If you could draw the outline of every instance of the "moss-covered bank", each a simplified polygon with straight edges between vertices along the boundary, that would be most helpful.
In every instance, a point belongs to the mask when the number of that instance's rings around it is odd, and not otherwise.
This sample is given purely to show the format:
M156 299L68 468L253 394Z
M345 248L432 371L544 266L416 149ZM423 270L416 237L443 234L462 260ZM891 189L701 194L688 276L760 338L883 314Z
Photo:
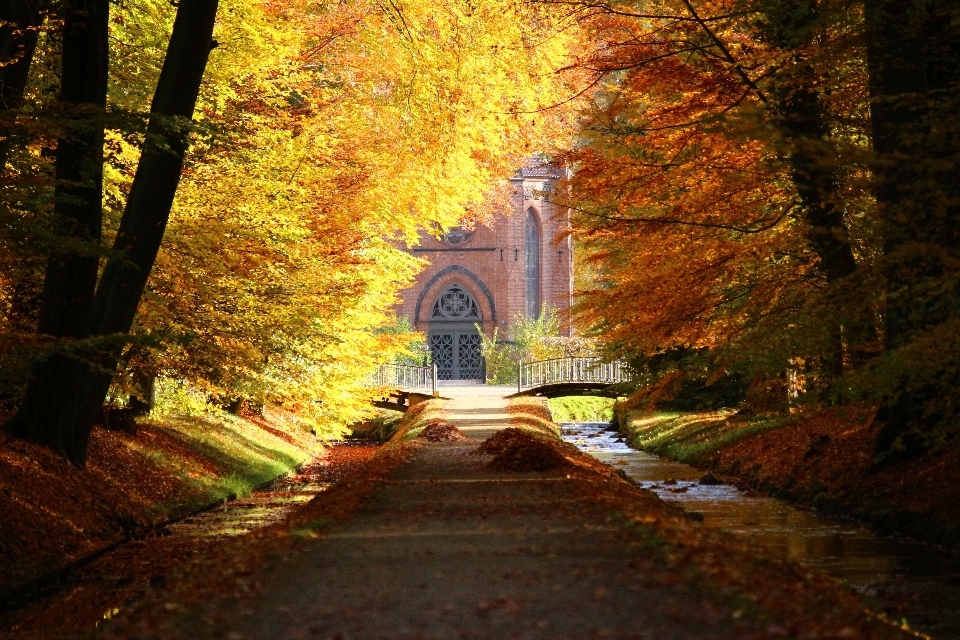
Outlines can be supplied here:
M729 482L832 514L851 516L868 523L882 533L900 533L933 543L960 548L960 447L947 448L932 455L875 468L872 453L876 430L872 408L858 407L784 415L745 417L729 411L690 413L666 412L627 412L616 415L620 431L633 447L713 471Z
M236 496L248 494L253 488L289 472L322 452L322 443L305 427L278 411L268 412L266 418L256 416L238 417L224 412L143 422L136 435L95 429L91 437L87 467L79 470L45 448L0 433L0 568L0 598L4 599L76 562L124 540L144 534L156 526Z
M557 422L609 422L613 419L614 399L594 396L567 396L550 399L548 402L553 418Z

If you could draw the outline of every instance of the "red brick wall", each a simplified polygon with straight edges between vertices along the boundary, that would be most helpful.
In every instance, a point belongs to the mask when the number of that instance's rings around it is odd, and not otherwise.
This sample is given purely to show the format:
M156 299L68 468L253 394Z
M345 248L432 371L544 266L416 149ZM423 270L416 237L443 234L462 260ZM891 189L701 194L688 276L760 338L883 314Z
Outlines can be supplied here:
M542 191L551 189L557 171L525 170L511 181L514 191L509 214L498 214L490 226L479 225L467 241L453 247L426 234L421 237L421 245L410 250L414 255L429 260L430 264L417 278L415 285L401 293L403 301L397 310L398 314L408 317L417 330L426 332L428 328L427 318L438 295L453 282L461 284L479 303L483 317L482 326L485 334L492 336L495 327L499 327L500 339L508 338L508 328L518 314L524 314L526 305L525 276L526 259L524 230L527 210L533 208L541 223L540 260L540 299L549 306L561 310L568 308L572 300L573 273L572 244L569 237L557 238L568 226L568 213L543 199Z

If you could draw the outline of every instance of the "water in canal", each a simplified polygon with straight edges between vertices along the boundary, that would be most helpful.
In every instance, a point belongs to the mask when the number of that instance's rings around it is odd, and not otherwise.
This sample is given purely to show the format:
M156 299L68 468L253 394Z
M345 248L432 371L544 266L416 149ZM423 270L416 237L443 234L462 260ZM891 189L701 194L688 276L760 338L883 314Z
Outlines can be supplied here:
M282 521L293 511L339 480L350 470L369 460L380 446L372 441L353 440L334 444L327 455L305 465L296 473L279 479L243 498L227 502L163 527L148 537L123 544L72 571L61 578L40 586L37 591L0 606L0 636L14 638L85 637L85 631L120 612L131 601L154 589L163 588L169 577L177 577L185 571L194 556L213 553L230 539Z
M731 485L698 485L703 472L690 466L629 448L614 431L607 431L607 423L563 423L563 438L602 461L624 471L641 486L653 490L664 500L678 504L688 511L703 514L704 525L728 531L766 548L770 552L841 579L863 594L892 620L906 620L911 628L938 640L960 638L960 556L950 551L907 539L877 536L857 521L824 516L814 511L798 508L780 500L739 490Z

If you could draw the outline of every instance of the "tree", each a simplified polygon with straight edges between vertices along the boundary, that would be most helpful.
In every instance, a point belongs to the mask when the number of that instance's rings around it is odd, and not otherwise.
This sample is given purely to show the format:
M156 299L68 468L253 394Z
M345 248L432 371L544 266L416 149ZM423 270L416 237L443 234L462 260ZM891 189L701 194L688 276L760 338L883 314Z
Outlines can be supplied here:
M4 122L0 129L3 139L0 143L0 167L5 167L12 136L14 132L13 120L16 112L22 105L30 68L37 42L38 30L46 4L46 0L5 0L0 5L0 68L0 110L6 112L3 118Z
M413 2L398 6L362 1L321 5L297 0L259 4L233 0L221 1L216 38L226 43L208 63L193 109L164 111L164 85L177 38L172 38L159 81L153 73L161 57L172 10L162 0L138 0L114 6L103 197L105 244L112 241L83 333L56 342L68 362L55 386L33 381L21 417L30 406L50 407L49 421L16 420L17 432L50 445L82 465L86 439L106 393L121 400L155 374L177 378L218 397L277 402L332 431L368 412L370 391L362 387L363 376L378 359L402 350L402 338L375 331L388 320L395 297L422 263L404 249L423 227L450 226L481 212L488 192L530 151L568 130L565 111L530 116L555 100L563 78L546 72L564 65L569 38L551 15L523 2ZM157 81L147 136L135 125ZM196 5L184 0L177 11L176 33Z
M579 318L625 355L651 355L676 349L715 356L714 367L740 367L752 376L779 377L792 358L801 357L815 368L818 390L826 397L846 388L840 381L853 366L865 362L875 345L876 278L852 277L876 249L865 186L868 131L862 119L867 103L863 54L855 9L843 3L726 2L670 0L633 6L583 3L580 21L597 43L582 55L576 66L593 71L599 84L585 116L582 143L565 155L576 172L569 185L577 229L601 275L576 308Z
M875 189L879 219L883 230L883 256L881 267L886 287L885 330L886 351L879 378L887 395L880 419L886 423L878 439L877 452L895 457L916 453L952 436L960 413L954 389L958 364L956 338L960 320L960 298L957 294L960 271L957 267L960 248L960 187L957 180L959 153L957 108L960 103L960 35L957 28L960 11L952 2L892 2L873 0L865 2L866 37L869 66Z
M663 0L636 5L583 3L579 19L597 43L576 62L598 79L581 144L566 155L577 171L570 185L577 223L598 273L597 285L581 298L578 316L623 353L645 356L685 349L710 354L716 368L739 368L753 375L778 376L791 359L803 361L821 400L882 400L880 454L917 451L954 439L960 408L951 390L957 377L958 291L958 108L960 93L957 7L952 2L742 2Z
M181 172L191 120L208 55L214 44L212 36L217 7L217 0L185 0L180 5L152 104L146 144L143 150L111 256L104 267L89 313L81 316L82 337L104 337L123 336L129 331L162 238ZM119 341L113 340L100 345L102 350L92 362L75 357L50 360L53 370L31 381L26 398L16 417L8 426L12 433L47 445L81 467L85 463L88 435L96 422L120 355Z

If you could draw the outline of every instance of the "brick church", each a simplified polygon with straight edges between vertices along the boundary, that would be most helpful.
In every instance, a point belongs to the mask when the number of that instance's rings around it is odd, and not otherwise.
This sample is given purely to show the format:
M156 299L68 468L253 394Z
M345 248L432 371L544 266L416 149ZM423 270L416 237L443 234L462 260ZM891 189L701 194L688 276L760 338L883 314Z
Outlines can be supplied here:
M510 180L512 194L509 213L496 214L490 226L479 225L474 229L454 228L439 240L424 232L420 244L409 251L430 261L430 265L420 273L414 285L403 292L397 314L408 317L414 327L425 334L440 379L480 379L482 370L478 324L486 335L492 337L497 327L499 340L510 339L509 327L519 315L537 318L544 306L565 311L572 302L573 278L572 244L569 235L556 239L569 225L569 212L555 207L548 198L562 169L532 157Z

